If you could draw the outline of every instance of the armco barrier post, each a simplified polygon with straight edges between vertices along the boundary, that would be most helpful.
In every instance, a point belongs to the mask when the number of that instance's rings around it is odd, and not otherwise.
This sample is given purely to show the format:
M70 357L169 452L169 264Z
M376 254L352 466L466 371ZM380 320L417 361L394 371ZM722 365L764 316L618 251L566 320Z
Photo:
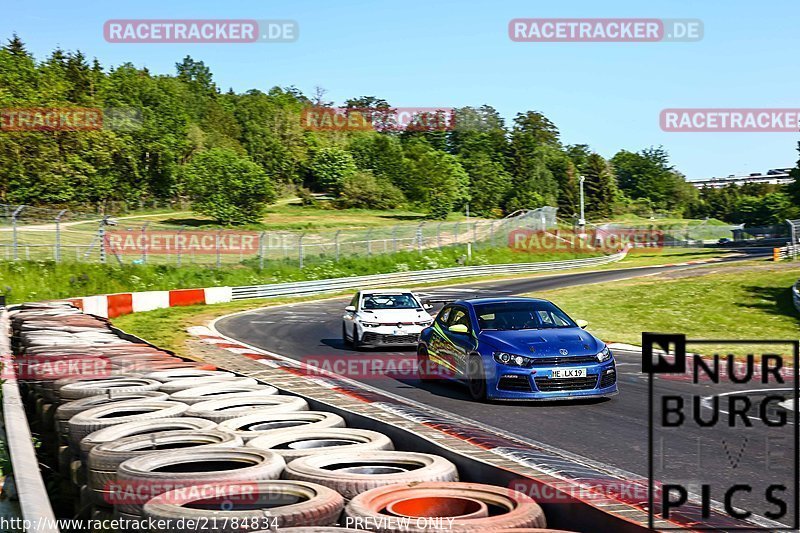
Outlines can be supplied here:
M773 261L777 262L780 261L781 249L777 247L776 247L774 248L773 249Z

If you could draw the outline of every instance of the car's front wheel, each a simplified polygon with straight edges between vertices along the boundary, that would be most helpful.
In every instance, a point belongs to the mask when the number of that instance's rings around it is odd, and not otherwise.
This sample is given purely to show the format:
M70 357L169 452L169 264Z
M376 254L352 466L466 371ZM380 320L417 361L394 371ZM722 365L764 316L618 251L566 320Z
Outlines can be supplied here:
M352 339L352 346L355 350L359 350L359 351L363 349L363 345L361 340L359 336L357 327L354 324Z
M417 355L417 364L418 374L420 381L428 383L436 381L435 376L434 378L435 373L432 368L432 364L428 355L427 349L423 346L418 348Z
M349 338L347 334L346 324L342 323L342 334L343 344L346 346L352 346L352 338Z
M484 367L480 355L471 355L468 360L467 372L469 392L472 399L476 401L484 401L487 396L487 386Z

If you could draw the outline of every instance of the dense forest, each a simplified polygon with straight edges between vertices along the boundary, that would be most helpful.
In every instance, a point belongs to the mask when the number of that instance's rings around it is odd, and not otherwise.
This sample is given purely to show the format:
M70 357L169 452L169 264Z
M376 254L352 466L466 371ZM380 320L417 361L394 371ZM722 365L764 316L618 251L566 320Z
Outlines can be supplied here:
M472 213L494 217L519 209L557 204L564 219L577 212L579 176L584 176L587 218L598 219L629 212L647 216L657 212L690 217L713 217L760 226L799 217L800 193L799 187L753 186L697 191L670 163L666 150L654 146L635 152L621 150L608 161L585 144L564 145L557 127L542 113L532 110L519 112L508 125L491 105L455 109L455 126L449 130L417 128L400 131L314 131L302 126L303 109L330 105L322 88L307 96L294 87L274 87L266 92L254 89L241 93L219 89L207 65L188 56L176 64L175 75L156 74L128 63L108 68L78 52L55 50L46 59L35 59L15 34L0 51L0 107L84 107L135 109L142 120L136 127L87 131L0 131L0 203L104 209L113 202L136 206L145 203L191 201L196 209L229 224L258 219L261 209L279 196L293 194L313 203L312 191L326 193L338 208L361 207L388 209L404 206L423 210L436 219L469 205ZM392 104L374 95L347 99L343 108L389 108Z

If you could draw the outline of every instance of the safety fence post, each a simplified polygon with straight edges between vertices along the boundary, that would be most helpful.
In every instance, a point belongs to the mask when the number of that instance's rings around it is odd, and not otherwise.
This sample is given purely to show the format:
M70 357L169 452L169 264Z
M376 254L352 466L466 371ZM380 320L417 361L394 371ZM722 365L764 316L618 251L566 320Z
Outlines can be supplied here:
M417 235L416 233L418 251L422 253L423 245L423 227L425 223L426 222L420 222L420 223L417 228Z
M176 262L178 267L180 267L182 262L181 241L181 236L186 226L182 224L177 233L176 242Z
M23 205L19 205L11 215L12 229L12 236L13 258L15 261L19 259L18 250L17 222L18 214L26 207Z
M218 230L216 233L215 240L216 262L216 267L217 269L221 268L221 234L222 230Z
M303 244L302 242L305 236L305 233L301 233L298 239L298 250L299 268L302 270L304 267L304 257Z
M263 270L264 266L264 248L265 232L262 231L259 235L259 245L258 243L259 251L259 270Z
M60 222L63 215L68 211L65 209L60 211L57 215L54 220L55 224L55 242L54 259L56 263L61 262L61 239Z
M340 238L341 230L337 230L335 233L334 237L335 253L335 260L337 263L340 259Z
M146 236L147 229L149 222L145 222L142 227L141 231L142 235L142 254L141 261L142 259L142 264L146 264L147 260L147 251L148 245L147 241ZM102 247L102 240L101 245Z

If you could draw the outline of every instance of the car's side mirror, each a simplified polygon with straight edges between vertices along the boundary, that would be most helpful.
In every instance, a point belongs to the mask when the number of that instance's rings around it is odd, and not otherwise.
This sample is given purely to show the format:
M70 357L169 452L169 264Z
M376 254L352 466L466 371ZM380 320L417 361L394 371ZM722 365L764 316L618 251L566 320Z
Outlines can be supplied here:
M354 313L356 311L356 307L351 305L349 305L345 307L345 311L350 313Z
M428 303L424 303L423 305L423 309L428 310L432 309L434 307L432 304Z
M585 320L579 319L575 321L577 322L576 323L580 328L584 329L588 326L589 322Z
M448 328L450 332L457 333L466 334L469 330L467 326L463 324L454 324Z

